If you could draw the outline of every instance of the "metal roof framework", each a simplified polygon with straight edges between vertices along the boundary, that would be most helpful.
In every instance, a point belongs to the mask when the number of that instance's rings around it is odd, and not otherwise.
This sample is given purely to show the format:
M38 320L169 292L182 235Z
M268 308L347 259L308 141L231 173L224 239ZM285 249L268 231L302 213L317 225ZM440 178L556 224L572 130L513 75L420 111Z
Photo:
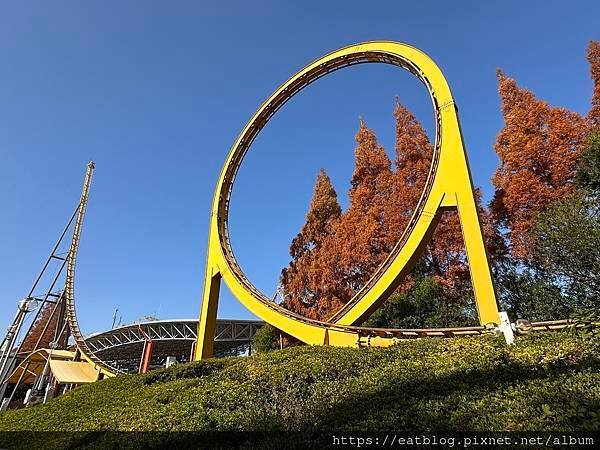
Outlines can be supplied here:
M106 351L116 347L125 346L141 343L147 340L158 341L196 341L197 335L198 320L192 319L184 319L180 320L160 320L128 325L111 330L89 336L86 340L87 345L93 353ZM251 342L257 330L261 328L264 322L255 320L230 320L218 319L217 324L217 329L214 342Z

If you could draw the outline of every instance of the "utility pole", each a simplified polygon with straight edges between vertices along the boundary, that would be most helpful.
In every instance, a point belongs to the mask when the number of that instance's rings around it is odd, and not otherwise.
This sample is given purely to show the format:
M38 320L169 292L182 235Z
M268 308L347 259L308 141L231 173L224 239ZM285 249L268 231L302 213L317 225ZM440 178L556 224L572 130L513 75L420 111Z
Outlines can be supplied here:
M119 311L117 307L114 312L113 317L112 323L111 330L115 328L115 325L117 317L118 311Z

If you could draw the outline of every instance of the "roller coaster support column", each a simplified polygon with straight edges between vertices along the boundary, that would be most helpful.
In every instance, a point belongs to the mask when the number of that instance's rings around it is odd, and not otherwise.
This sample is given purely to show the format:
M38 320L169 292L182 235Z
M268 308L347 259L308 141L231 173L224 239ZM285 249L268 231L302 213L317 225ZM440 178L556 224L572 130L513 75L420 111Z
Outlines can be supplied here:
M138 325L139 331L144 337L144 341L140 363L138 373L142 374L147 373L150 363L152 356L153 347L154 343L150 338L144 331L140 325Z
M143 345L142 356L140 363L139 371L138 373L142 374L147 373L150 363L152 356L153 347L154 343L150 340L146 340Z
M8 384L8 378L14 367L16 360L17 349L13 348L22 326L26 315L29 311L29 300L27 299L19 301L17 313L9 329L0 349L2 353L0 357L0 402L3 398Z
M212 357L214 349L214 340L216 329L216 325L217 313L221 279L220 273L214 271L212 265L207 265L204 291L201 309L201 316L202 320L200 320L195 349L195 359L202 359ZM209 252L213 249L218 248L213 244L209 243ZM213 239L214 233L211 233L210 239ZM212 257L209 255L209 263Z

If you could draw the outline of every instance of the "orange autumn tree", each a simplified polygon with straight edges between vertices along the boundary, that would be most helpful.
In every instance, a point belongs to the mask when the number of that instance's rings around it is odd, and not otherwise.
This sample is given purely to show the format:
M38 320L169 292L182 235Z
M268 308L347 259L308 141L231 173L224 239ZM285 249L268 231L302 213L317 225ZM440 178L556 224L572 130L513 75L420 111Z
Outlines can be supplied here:
M397 232L393 239L397 242L408 223L423 191L430 169L433 152L433 147L424 129L411 112L397 101L394 113L396 121L396 170L394 178L394 197L390 206L396 210L392 223ZM456 213L447 213L442 216L425 254L425 271L442 285L446 294L452 297L461 297L466 289L465 283L469 277L461 231L460 224Z
M425 186L431 164L433 153L433 147L430 143L424 129L411 112L397 101L394 113L396 124L395 162L396 169L394 176L394 193L390 207L394 213L394 225L397 231L397 240L409 222Z
M587 58L590 65L590 72L593 83L593 91L591 104L592 106L588 114L588 118L592 127L600 127L600 41L590 41L588 48Z
M327 174L322 168L317 177L312 199L306 218L306 221L301 230L293 240L290 249L291 262L288 267L283 270L281 276L281 283L284 290L284 306L297 313L310 317L317 318L318 303L324 301L323 291L315 281L315 255L320 249L324 239L332 233L332 226L339 219L341 212L336 193Z
M292 243L290 250L292 261L282 273L281 282L284 292L284 305L291 310L309 317L324 318L346 303L368 279L390 251L394 242L390 235L389 201L393 189L391 163L384 149L378 144L374 132L361 120L356 136L355 163L349 194L350 206L342 216L338 211L327 222L327 232L320 234L324 237L304 255L299 255L297 249L302 249L302 231ZM310 212L302 230L314 228L308 224L313 221ZM326 189L332 195L336 192L330 186ZM311 210L315 207L314 199Z
M35 349L48 348L50 344L54 339L58 322L58 314L51 315L55 305L51 303L45 303L37 318L31 327L28 333L25 337L21 346L21 352L28 353ZM38 340L41 342L35 347ZM44 333L44 328L46 329Z
M494 147L501 161L492 181L496 190L491 205L494 215L500 226L507 230L513 256L518 259L524 259L528 256L527 234L533 224L535 216L542 208L553 202L570 196L574 190L574 176L580 148L588 130L586 120L579 115L564 108L552 107L546 102L536 98L532 92L518 86L515 80L506 76L500 69L497 73L499 84L499 89L505 126L499 133Z
M396 121L396 170L394 176L394 196L390 207L396 209L392 224L397 232L393 240L397 242L406 227L424 189L429 172L434 148L424 129L411 112L397 101L394 113ZM470 277L459 218L455 211L443 213L425 253L422 270L441 284L445 295L451 298L458 299L470 291ZM502 243L494 226L489 213L481 202L481 192L476 188L476 201L489 254L495 255L503 251Z
M351 188L349 192L349 207L336 226L334 235L327 242L323 252L325 256L338 259L338 265L344 269L345 284L351 292L360 289L391 250L395 242L395 232L390 215L389 201L393 192L391 162L383 147L379 145L375 133L361 120L355 139L357 143L355 150L355 167L351 181Z
M324 319L348 301L368 281L399 241L413 213L424 188L430 169L433 148L423 128L411 112L397 101L394 113L396 121L395 172L383 147L379 145L374 132L361 120L356 136L355 163L349 194L350 205L345 213L330 222L323 239L310 249L310 257L299 255L299 248L303 253L302 236L304 231L293 241L290 250L293 259L281 278L286 306L293 311L312 317ZM443 216L425 256L424 275L431 276L443 286L445 295L457 299L465 294L469 288L469 275L458 216L450 213ZM483 215L486 234L493 235L487 213L481 205L478 197L478 204ZM311 229L313 220L309 217L303 228ZM408 289L411 284L410 276L400 289Z
M393 190L391 162L383 147L379 145L374 132L361 119L356 137L355 158L355 167L351 181L348 209L334 225L333 232L324 242L317 256L316 282L323 287L326 301L318 313L318 317L325 318L347 302L366 282L389 253L395 243L390 217L389 200Z

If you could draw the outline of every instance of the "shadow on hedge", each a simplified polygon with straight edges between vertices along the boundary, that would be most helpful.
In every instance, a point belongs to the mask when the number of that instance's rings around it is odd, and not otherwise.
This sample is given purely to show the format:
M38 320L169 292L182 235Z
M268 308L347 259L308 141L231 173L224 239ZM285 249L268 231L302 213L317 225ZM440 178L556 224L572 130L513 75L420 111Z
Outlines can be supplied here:
M526 414L544 416L544 403L551 408L548 423L551 430L564 430L581 429L581 415L560 414L573 408L573 401L591 413L600 410L600 402L593 398L573 398L573 393L568 391L546 392L547 384L530 384L531 381L552 379L574 372L598 372L600 368L600 359L587 356L577 361L556 361L543 366L531 366L512 361L506 361L492 368L463 371L444 376L431 375L409 382L393 375L383 387L374 392L368 392L345 399L329 409L319 411L299 425L300 429L317 431L331 435L333 430L362 432L391 431L429 432L484 431L507 431L507 422L502 420L504 414L511 409L510 399L502 394L508 388L524 389L529 396L519 406ZM473 406L473 400L490 399L489 414L482 414L482 408Z

